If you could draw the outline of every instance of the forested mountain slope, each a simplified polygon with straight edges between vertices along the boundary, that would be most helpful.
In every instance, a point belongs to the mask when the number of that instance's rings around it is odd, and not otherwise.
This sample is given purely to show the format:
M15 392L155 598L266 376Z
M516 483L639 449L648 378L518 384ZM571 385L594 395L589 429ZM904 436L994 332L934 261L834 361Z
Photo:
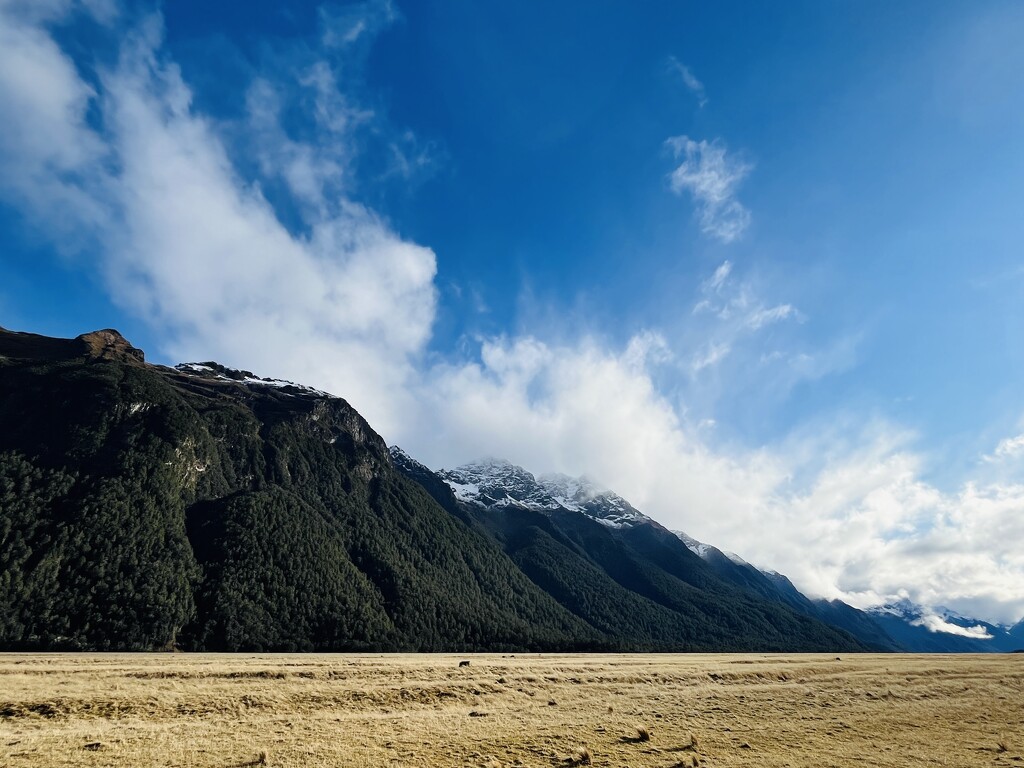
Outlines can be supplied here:
M575 614L625 644L641 642L649 649L664 649L736 651L752 649L801 651L867 648L844 631L723 580L672 533L613 493L595 488L585 480L553 476L536 477L520 467L499 459L486 459L455 469L434 473L400 449L391 448L396 467L425 486L440 504L454 513L475 520L492 533L512 559L531 580Z
M144 364L142 354L112 330L63 341L3 331L0 335L0 648L20 648L324 650L361 649L407 650L604 647L602 635L534 586L487 535L446 512L418 485L394 470L385 443L344 400L286 383L263 380L211 364L172 369Z

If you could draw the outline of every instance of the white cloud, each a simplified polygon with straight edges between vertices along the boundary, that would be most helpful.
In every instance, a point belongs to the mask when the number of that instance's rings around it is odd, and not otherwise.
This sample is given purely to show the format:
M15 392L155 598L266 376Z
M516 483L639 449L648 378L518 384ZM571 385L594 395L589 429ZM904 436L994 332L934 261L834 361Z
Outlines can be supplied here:
M1024 457L1024 434L1019 435L1001 440L996 446L992 454L983 457L985 461L992 463Z
M732 349L728 343L719 343L709 342L693 357L690 368L692 373L696 374L704 369L715 365L726 357Z
M758 330L767 325L793 317L798 317L799 313L791 304L782 304L772 307L760 309L752 313L747 320L748 327L752 330Z
M681 79L685 87L697 97L699 105L702 107L707 104L707 99L704 85L692 72L690 68L681 62L675 56L670 56L668 61L670 70L677 74Z
M408 187L409 183L425 177L435 170L445 154L435 142L422 142L409 130L388 144L389 162L381 178L397 177L402 179Z
M671 190L677 194L688 191L696 206L702 232L726 243L736 241L750 225L750 213L736 198L737 188L753 167L729 155L721 142L695 141L686 136L676 136L667 140L666 144L672 149L675 159L683 161L669 174Z
M732 265L730 261L726 260L716 269L712 276L702 283L702 288L704 293L714 292L720 293L732 271Z
M328 48L344 49L362 43L368 44L383 29L398 19L398 14L391 0L366 0L338 7L334 5L324 5L319 8L319 13L322 32L321 39L324 46Z
M736 364L765 366L785 362L787 370L782 378L792 383L803 378L816 378L811 374L816 367L807 352L783 352L778 349L769 354L756 345L757 334L769 326L787 321L803 321L803 314L791 303L768 304L762 295L764 291L751 280L737 275L733 263L727 259L719 265L710 276L700 283L698 299L693 306L688 325L697 331L698 342L690 355L689 374L694 375L723 361L736 349L746 352Z
M946 633L974 639L985 640L991 639L992 636L984 626L963 627L946 621L936 614L932 613L926 613L910 624L917 626L922 626L934 633Z

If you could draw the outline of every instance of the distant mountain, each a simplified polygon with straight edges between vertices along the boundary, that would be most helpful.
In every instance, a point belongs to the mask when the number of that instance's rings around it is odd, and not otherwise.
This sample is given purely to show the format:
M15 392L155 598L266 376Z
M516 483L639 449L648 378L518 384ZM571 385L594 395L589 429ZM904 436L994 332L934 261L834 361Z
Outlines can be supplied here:
M646 568L652 567L705 594L721 594L723 582L747 600L764 600L847 633L869 649L888 651L936 652L1002 652L1022 648L1024 621L1012 628L999 627L940 609L938 614L917 606L884 606L863 612L839 600L809 599L784 575L755 567L738 556L697 540L682 532L670 532L615 493L597 486L591 480L557 475L535 476L505 460L489 458L435 474L452 490L454 507L463 510L487 510L492 517L499 513L506 518L519 519L514 510L535 512L544 515L557 531L574 531L573 540L598 564L609 562L611 567L603 569L619 585L667 605L662 595L633 569L626 573L623 566L637 556ZM607 528L611 539L629 551L608 556L606 543L581 538L580 529L586 527L581 515ZM683 554L678 544L682 543L700 562ZM595 556L587 548L596 546L601 556ZM420 465L421 476L430 472Z
M1010 652L1024 648L1024 621L1012 627L1004 627L967 617L945 608L929 609L905 600L868 609L869 615L906 649L915 652L961 653Z
M850 633L867 646L882 650L924 653L1007 652L1024 648L1024 620L1011 628L997 626L941 608L930 610L906 600L861 611L839 600L810 599L800 592L787 577L776 572L760 570L736 555L699 541L681 532L676 532L677 536L723 579Z
M391 449L395 466L423 485L445 509L473 520L491 533L527 577L581 619L624 644L632 637L649 649L718 650L817 650L864 647L847 634L723 581L670 532L617 495L584 478L548 475L537 477L520 467L499 459L485 459L434 473L396 447Z
M684 533L678 531L674 533L721 578L767 599L786 605L799 612L846 631L868 647L878 650L893 651L905 650L904 646L887 633L883 627L871 616L841 601L813 600L801 593L787 577L774 571L762 571L734 554L725 552L713 546L696 540Z

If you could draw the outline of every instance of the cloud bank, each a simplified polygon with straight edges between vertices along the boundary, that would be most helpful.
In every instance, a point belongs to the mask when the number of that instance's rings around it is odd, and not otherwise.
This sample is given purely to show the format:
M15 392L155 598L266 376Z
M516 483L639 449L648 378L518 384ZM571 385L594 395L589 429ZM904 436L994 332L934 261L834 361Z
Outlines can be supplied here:
M619 343L587 334L563 344L532 336L484 337L440 363L425 356L437 310L437 258L430 248L404 240L385 219L358 201L352 177L358 127L378 118L344 91L339 71L328 55L305 57L291 73L254 76L240 123L258 179L242 175L221 126L195 107L192 91L162 45L160 17L124 21L115 6L52 1L38 4L0 3L0 95L8 128L0 137L0 193L68 252L103 272L111 297L161 331L165 354L178 360L214 359L344 394L384 435L435 467L494 453L534 469L590 474L666 524L789 575L805 591L865 605L904 593L927 606L938 602L993 620L1011 621L1024 614L1024 486L1010 482L966 482L944 491L923 480L925 460L913 451L913 436L882 420L838 416L827 424L810 424L771 446L753 448L715 440L714 415L689 408L692 389L714 376L809 377L830 369L806 350L765 348L766 332L806 320L792 303L766 300L725 261L697 288L687 321L705 323L692 339L651 328ZM669 141L679 164L670 176L672 191L691 195L704 233L726 243L741 237L751 217L735 196L750 168L717 144L681 136ZM52 23L85 16L123 37L117 59L88 78L52 35ZM371 4L325 19L321 44L332 51L363 45L392 17L389 5ZM312 134L296 135L280 117L285 103L308 105ZM279 183L301 219L289 225L264 189ZM992 456L1016 456L1015 437Z

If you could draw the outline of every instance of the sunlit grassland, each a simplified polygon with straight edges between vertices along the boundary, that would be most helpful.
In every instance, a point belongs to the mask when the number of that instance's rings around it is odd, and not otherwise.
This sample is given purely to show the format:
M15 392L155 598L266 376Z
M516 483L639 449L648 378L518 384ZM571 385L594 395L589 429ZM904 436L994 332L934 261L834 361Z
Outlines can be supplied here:
M0 654L0 766L296 766L564 766L578 764L621 767L728 766L1024 766L1024 655L984 656L824 655L139 655Z

